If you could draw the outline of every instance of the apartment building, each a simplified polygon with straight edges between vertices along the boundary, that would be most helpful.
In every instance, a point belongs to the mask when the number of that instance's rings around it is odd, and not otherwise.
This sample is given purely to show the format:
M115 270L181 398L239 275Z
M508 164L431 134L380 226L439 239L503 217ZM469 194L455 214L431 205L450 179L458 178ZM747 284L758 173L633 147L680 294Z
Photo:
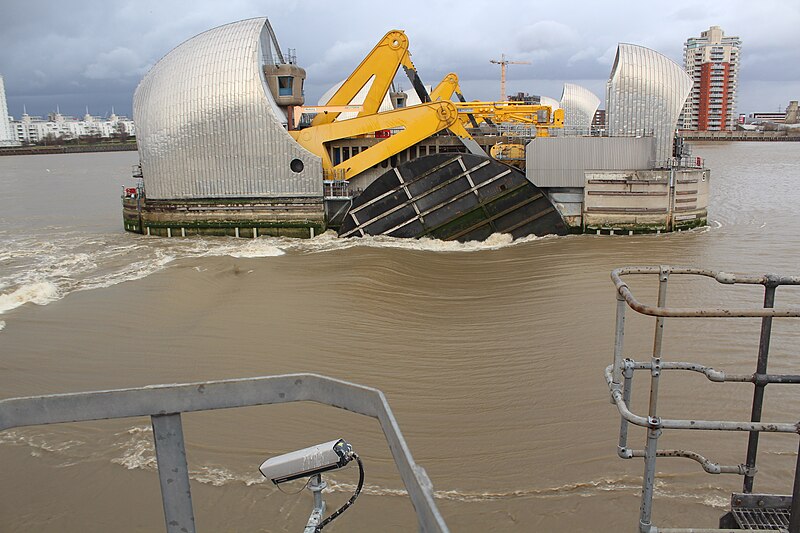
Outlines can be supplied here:
M720 26L712 26L698 37L692 37L687 40L684 47L684 69L693 80L694 84L690 95L687 99L682 117L682 127L689 130L710 131L731 130L735 128L737 118L736 109L736 98L740 57L741 42L739 38L726 36Z

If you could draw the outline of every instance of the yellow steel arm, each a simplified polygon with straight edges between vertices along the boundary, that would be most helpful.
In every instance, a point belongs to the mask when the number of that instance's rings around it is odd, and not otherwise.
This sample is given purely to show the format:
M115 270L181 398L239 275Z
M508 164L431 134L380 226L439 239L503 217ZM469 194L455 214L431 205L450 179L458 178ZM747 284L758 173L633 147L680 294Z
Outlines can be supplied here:
M413 67L409 57L408 47L409 42L404 32L400 30L392 30L382 38L325 105L330 106L344 106L350 104L352 100L365 85L373 78L372 84L363 102L363 108L358 117L377 113L384 98L387 93L400 65ZM312 121L312 126L317 126L334 122L339 113L318 114Z
M433 90L430 94L431 101L444 100L450 100L454 94L461 94L461 89L460 89L458 76L454 73L447 74Z
M345 179L350 179L369 168L440 131L458 124L458 113L454 103L447 101L438 101L352 119L288 132L296 141L310 151L322 158L323 169L335 173L343 172ZM331 160L325 143L339 139L351 137L389 128L403 128L403 130L335 166Z
M433 90L430 95L431 101L444 100L451 100L452 96L455 94L461 103L466 101L462 93L459 83L459 77L454 73L448 73L442 80ZM466 114L460 116L461 121L465 126L468 120L473 127L477 128L481 120L477 120L472 114ZM453 130L453 132L462 137L462 134Z

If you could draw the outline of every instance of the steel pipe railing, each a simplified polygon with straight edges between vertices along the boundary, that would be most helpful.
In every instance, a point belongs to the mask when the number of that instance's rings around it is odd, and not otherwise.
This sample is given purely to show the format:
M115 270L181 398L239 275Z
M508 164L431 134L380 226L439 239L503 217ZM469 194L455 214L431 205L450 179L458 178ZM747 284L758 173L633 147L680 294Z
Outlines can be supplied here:
M765 388L769 384L800 384L800 375L766 373L773 317L800 317L800 307L775 307L775 291L780 285L800 285L800 276L758 275L731 273L688 267L662 266L627 267L614 270L611 277L616 289L617 305L613 363L604 370L613 405L617 407L621 417L618 447L618 455L623 458L643 457L645 464L639 524L640 533L691 531L690 530L657 528L651 524L653 492L657 457L682 457L698 462L706 472L714 474L729 473L744 476L744 493L751 493L755 474L758 439L760 432L800 434L800 423L761 422ZM762 318L757 367L753 374L731 374L698 363L661 360L665 318L734 318L757 317ZM663 370L678 370L702 373L710 382L747 382L755 384L750 421L671 419L659 417L657 411L660 377ZM724 285L762 285L765 291L763 306L756 308L688 308L666 307L667 284L672 274L706 276ZM663 430L693 430L744 431L750 432L746 461L739 465L721 465L692 450L659 450L657 444ZM625 312L626 305L638 313L656 318L652 355L649 362L631 360L624 357ZM658 301L656 306L645 304L636 299L622 276L642 274L659 275ZM651 377L647 416L635 414L630 407L633 377L636 370L648 370ZM789 528L790 533L800 533L800 460L799 456L794 481L792 510ZM629 423L647 428L647 437L645 450L630 449L627 444ZM715 529L706 531L727 531Z
M314 374L291 374L285 375L180 384L159 385L137 388L18 398L0 400L0 431L16 427L59 423L147 416L151 416L167 533L192 533L195 529L180 413L303 401L309 401L331 406L378 419L394 460L417 515L419 530L423 532L448 532L447 527L434 501L432 484L423 468L415 463L385 396L380 390Z

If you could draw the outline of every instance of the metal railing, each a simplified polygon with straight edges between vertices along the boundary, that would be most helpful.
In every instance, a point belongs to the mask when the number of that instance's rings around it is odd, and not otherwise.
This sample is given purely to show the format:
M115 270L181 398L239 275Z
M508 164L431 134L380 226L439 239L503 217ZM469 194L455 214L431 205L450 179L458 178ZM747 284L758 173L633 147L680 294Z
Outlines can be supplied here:
M800 277L736 274L693 268L663 266L659 267L628 267L614 270L611 275L617 292L616 328L613 364L606 367L605 374L611 397L621 416L618 449L620 458L643 457L645 463L639 525L641 533L674 532L687 530L656 528L651 523L657 457L681 457L697 461L706 472L714 474L729 473L743 475L743 496L752 493L759 436L761 432L786 433L800 433L800 422L761 422L765 388L769 384L800 384L800 375L770 374L767 369L773 317L800 317L800 307L774 308L776 288L783 285L800 285ZM754 374L733 374L696 363L662 361L662 344L665 319L673 317L718 318L760 317L762 321L757 365ZM684 370L703 374L711 382L748 382L754 384L751 417L748 421L696 420L667 419L658 416L657 408L660 376L665 370ZM744 284L764 286L764 307L731 309L717 308L666 308L667 285L671 275L689 275L709 277L724 285ZM695 452L687 450L658 450L658 439L666 429L695 430L741 431L750 432L745 463L737 465L721 465ZM626 306L641 314L656 317L653 351L649 361L638 361L623 357ZM659 279L658 303L655 307L644 304L636 299L622 277L636 274L658 275ZM634 372L638 370L647 370L650 374L649 405L647 415L636 415L630 408ZM800 452L796 467L789 513L788 532L800 533ZM647 428L645 450L631 449L628 444L628 423ZM744 497L733 495L733 506ZM719 529L701 531L729 531Z
M323 196L327 199L336 199L351 198L352 196L349 185L351 184L343 178L345 172L341 171L341 176L334 176L337 178L341 177L341 179L323 179ZM333 174L327 175L333 177Z
M181 384L159 385L137 388L7 399L0 401L0 431L23 426L147 416L151 418L167 533L191 533L196 531L191 497L181 418L182 413L229 408L276 404L300 401L311 401L371 417L379 421L400 475L416 512L419 530L425 532L448 532L447 527L434 502L432 485L424 469L415 463L386 399L380 390L314 374L292 374L285 375Z
M704 158L687 155L679 158L673 157L663 160L657 160L651 161L651 168L658 169L701 169L705 168Z

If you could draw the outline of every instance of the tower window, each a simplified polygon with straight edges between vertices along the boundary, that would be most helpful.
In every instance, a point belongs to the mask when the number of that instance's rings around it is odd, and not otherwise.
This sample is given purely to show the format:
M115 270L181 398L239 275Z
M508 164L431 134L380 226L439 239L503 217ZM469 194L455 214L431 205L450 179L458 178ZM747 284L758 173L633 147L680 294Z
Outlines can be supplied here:
M278 90L279 96L292 96L293 92L292 93L293 77L291 76L278 76Z

